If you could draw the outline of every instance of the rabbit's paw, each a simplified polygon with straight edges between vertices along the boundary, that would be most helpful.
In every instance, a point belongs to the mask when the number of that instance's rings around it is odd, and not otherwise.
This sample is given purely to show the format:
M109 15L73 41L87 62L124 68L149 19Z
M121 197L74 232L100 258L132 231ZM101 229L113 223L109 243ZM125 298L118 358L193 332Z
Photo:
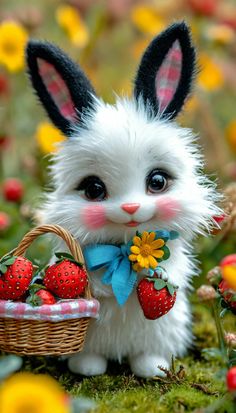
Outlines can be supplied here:
M107 361L105 357L104 356L92 353L84 353L82 352L71 357L68 361L68 366L71 371L71 372L87 376L100 375L105 373L107 366Z
M133 373L137 376L146 378L155 376L159 376L161 377L165 376L165 374L161 369L160 371L159 366L169 369L169 363L163 358L159 356L154 354L150 355L145 354L141 354L139 355L134 357L130 357L129 362L130 360L130 366Z

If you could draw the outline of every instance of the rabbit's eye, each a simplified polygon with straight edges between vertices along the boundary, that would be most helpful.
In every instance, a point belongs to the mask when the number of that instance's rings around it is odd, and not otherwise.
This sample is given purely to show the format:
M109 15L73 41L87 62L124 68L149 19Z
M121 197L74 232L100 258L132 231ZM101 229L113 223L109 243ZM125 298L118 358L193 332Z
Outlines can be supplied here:
M102 201L106 199L107 197L107 192L106 187L102 180L98 177L94 176L90 176L83 179L83 180L79 185L76 190L83 191L84 191L84 194L87 199L91 201Z
M147 191L149 194L153 194L163 192L168 186L170 178L171 179L169 175L165 172L160 170L152 170L147 177L146 181Z

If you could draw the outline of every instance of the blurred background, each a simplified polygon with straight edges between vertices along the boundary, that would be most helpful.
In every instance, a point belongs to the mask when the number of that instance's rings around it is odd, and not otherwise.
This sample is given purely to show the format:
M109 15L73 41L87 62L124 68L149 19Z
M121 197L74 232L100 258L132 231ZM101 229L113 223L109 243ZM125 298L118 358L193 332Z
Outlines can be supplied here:
M140 1L128 0L30 0L1 0L0 7L0 251L1 255L15 247L23 235L33 224L33 209L40 204L43 188L48 187L47 167L56 142L65 139L48 120L32 91L26 74L23 53L24 46L30 37L48 40L57 44L68 52L84 69L98 93L108 102L114 102L114 93L131 96L134 73L143 52L150 40L170 23L177 20L186 20L191 27L198 54L198 70L194 91L179 119L180 124L193 128L200 136L200 140L206 161L206 171L213 179L217 179L220 190L224 191L227 186L231 199L231 210L236 204L236 55L236 0L144 0ZM214 237L199 240L196 247L202 261L204 272L218 263L219 259L226 254L236 250L234 219L227 228ZM45 242L41 241L33 250L32 254L36 259L42 256L46 259L50 252Z

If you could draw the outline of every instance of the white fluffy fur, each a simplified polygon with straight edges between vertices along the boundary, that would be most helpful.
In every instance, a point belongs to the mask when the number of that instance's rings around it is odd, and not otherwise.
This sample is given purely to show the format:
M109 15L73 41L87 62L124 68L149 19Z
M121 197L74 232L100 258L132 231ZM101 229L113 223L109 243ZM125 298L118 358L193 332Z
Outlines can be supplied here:
M101 302L100 320L91 322L83 352L69 360L69 366L72 371L88 375L105 373L108 358L121 361L124 357L128 358L132 371L137 375L145 377L161 374L158 365L168 366L172 356L183 356L192 340L191 325L191 314L186 294L191 285L191 278L196 271L191 254L191 242L196 234L201 234L210 229L212 224L212 216L220 212L215 203L217 196L213 184L201 173L202 159L191 130L182 128L173 122L163 121L149 115L141 101L118 99L114 107L96 99L96 110L85 116L86 128L78 127L73 136L61 146L52 166L52 174L54 191L47 196L47 201L40 212L43 222L60 224L72 232L83 245L91 243L117 243L129 241L136 231L163 229L177 230L180 234L180 238L168 243L172 255L163 265L169 276L170 282L179 286L176 303L170 312L156 321L150 321L145 318L140 307L135 289L123 307L119 307L112 293L110 286L105 286L100 283L102 271L90 275L93 293ZM97 175L105 182L109 196L103 203L106 207L109 223L102 228L95 231L89 231L81 220L81 209L90 202L85 200L82 194L75 190L81 180L88 175ZM147 195L145 187L145 177L154 167L167 170L176 177L169 189L169 195L178 200L180 207L175 220L163 221L154 215L156 198L163 195ZM130 215L121 209L120 204L138 201L142 205L131 218L142 223L136 228L129 228L123 224L130 222Z

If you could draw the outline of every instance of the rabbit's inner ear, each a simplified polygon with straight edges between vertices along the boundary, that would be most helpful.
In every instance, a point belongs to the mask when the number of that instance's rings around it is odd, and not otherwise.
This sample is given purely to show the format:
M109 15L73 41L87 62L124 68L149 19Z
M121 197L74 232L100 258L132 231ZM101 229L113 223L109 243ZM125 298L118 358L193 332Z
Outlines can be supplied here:
M37 58L38 70L44 84L49 94L53 100L59 111L66 119L75 121L76 117L76 112L70 92L65 82L61 76L57 71L54 66L41 58Z
M156 75L155 81L155 85L156 95L159 105L159 110L161 114L168 106L172 100L174 96L177 89L179 83L182 70L182 62L183 58L181 49L180 44L178 40L176 40L171 48L168 52Z

